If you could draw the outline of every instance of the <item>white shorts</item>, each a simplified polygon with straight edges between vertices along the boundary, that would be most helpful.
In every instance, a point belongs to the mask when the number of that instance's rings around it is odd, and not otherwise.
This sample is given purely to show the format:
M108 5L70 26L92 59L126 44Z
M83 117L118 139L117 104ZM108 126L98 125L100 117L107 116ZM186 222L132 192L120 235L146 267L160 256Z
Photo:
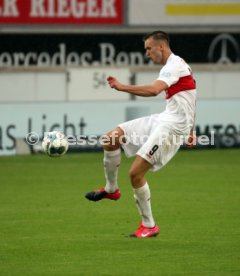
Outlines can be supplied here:
M183 129L186 129L186 125L183 126L183 121L179 121L179 117L176 117L176 115L167 114L165 112L158 114L154 114L150 116L144 117L126 122L118 125L124 132L126 140L126 143L122 145L122 147L127 157L130 157L136 155L140 156L153 165L151 171L156 171L162 168L177 152L180 147L180 143L174 142L175 137L185 133L182 132Z

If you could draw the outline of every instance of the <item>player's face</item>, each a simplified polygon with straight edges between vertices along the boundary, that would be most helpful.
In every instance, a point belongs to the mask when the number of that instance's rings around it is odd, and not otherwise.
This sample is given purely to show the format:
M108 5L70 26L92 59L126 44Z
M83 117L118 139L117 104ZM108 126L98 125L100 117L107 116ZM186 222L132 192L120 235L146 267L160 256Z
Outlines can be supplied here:
M150 38L146 40L145 43L146 56L152 60L154 64L162 64L163 62L162 47L161 43L158 42L160 41L157 41L151 38Z

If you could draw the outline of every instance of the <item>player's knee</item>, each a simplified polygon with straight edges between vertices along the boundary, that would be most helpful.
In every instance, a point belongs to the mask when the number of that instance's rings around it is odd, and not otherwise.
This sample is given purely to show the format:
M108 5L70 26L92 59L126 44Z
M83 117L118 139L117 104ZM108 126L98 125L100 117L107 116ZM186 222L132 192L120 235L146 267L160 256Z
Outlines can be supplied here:
M103 146L104 150L110 151L115 150L119 148L120 148L120 146L118 134L116 131L112 131L108 133L103 136Z
M133 168L132 167L129 171L129 177L133 186L134 186L142 180L143 176L141 173L139 173L137 169Z

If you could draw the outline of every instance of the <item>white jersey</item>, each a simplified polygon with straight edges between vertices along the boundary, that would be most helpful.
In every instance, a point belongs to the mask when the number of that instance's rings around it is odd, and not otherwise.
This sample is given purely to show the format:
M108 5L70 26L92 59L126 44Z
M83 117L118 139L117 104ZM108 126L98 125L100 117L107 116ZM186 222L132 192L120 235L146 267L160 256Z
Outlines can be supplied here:
M193 128L195 118L196 98L197 97L196 90L196 85L192 75L192 72L190 67L181 57L171 54L168 59L166 64L164 65L159 74L158 80L164 81L169 87L166 92L166 96L167 104L166 109L164 113L173 115L174 113L178 117L177 120L181 120L185 118L185 126L186 130L182 129L179 131L182 132L190 131L186 129Z
M157 170L163 167L176 153L180 147L180 144L174 143L174 137L184 136L189 134L194 125L196 101L196 91L195 82L192 76L190 68L186 62L178 56L171 54L159 74L158 80L164 81L168 86L166 93L167 106L164 112L137 119L120 124L119 126L124 132L127 142L122 146L127 156L139 155L153 165L152 170Z

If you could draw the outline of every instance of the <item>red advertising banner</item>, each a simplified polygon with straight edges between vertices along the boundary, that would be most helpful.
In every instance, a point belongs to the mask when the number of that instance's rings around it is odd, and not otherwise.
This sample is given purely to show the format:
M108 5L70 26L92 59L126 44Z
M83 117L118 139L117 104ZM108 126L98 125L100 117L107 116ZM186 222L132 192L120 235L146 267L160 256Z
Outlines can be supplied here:
M90 25L97 24L108 25L112 24L119 25L123 24L123 0L0 0L0 24L36 24L40 25L49 24L81 24Z

